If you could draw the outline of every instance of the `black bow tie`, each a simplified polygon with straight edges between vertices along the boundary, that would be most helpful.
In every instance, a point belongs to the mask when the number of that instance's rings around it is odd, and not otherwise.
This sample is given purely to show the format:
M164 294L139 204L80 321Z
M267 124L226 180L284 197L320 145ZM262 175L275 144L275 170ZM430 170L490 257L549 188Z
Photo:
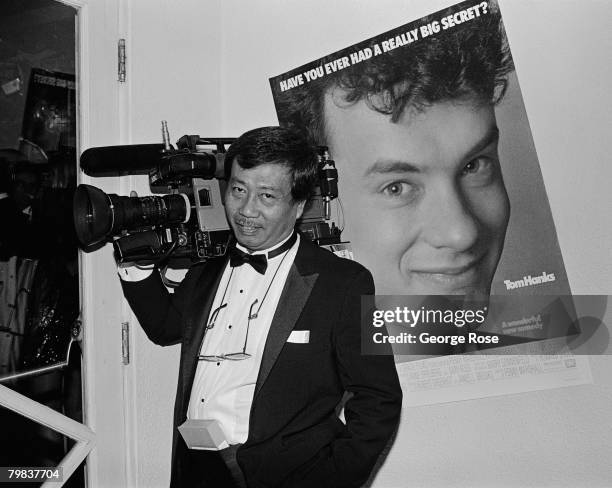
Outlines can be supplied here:
M240 266L246 263L250 264L255 270L261 274L265 274L267 267L267 259L265 254L249 254L240 250L235 247L231 247L229 250L230 262L230 266L235 267Z
M289 250L295 243L297 239L297 234L295 231L288 240L276 249L275 249L267 254L249 254L233 246L229 248L230 266L234 267L240 266L246 263L250 264L255 270L261 274L265 274L267 267L267 260L275 257Z

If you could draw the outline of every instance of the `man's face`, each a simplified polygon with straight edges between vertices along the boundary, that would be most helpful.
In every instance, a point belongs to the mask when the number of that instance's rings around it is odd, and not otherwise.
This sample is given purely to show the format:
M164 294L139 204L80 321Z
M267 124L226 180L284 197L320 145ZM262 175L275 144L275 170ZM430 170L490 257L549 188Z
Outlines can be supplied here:
M270 248L285 238L293 231L296 220L302 214L305 202L297 202L292 198L291 191L292 178L289 170L284 164L268 163L249 169L242 168L233 160L231 174L225 195L225 210L228 221L232 228L239 243L251 251L256 251Z
M373 272L378 294L445 294L488 295L492 279L502 251L510 208L500 169L497 150L498 132L492 105L447 102L435 104L422 113L406 113L394 124L390 118L371 109L362 101L347 107L337 107L328 93L325 104L327 140L332 158L336 161L339 174L339 194L342 199L347 227L344 237L351 241L356 258Z

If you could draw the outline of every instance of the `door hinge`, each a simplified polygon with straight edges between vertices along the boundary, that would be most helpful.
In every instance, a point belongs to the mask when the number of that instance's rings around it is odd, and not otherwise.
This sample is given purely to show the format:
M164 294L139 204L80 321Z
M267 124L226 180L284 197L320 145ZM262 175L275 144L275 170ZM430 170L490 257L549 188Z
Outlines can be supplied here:
M129 350L129 322L122 322L121 326L122 342L122 361L123 365L128 365L130 361Z
M125 39L119 39L118 44L118 81L122 83L126 81L126 58L125 43Z

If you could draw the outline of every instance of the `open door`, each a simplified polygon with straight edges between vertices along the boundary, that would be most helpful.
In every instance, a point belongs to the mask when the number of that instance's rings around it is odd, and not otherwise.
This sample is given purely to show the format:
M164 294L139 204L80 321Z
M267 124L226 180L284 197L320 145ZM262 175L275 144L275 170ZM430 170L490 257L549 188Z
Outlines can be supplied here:
M0 408L4 432L9 434L0 450L0 466L46 468L47 482L40 474L36 481L55 486L127 486L127 478L120 326L123 308L119 286L107 286L114 281L112 259L107 249L90 257L77 251L72 224L72 194L77 184L88 180L78 171L78 155L89 146L120 140L120 87L117 78L117 49L121 19L118 0L12 0L0 3L0 128L0 203L13 223L1 232L0 253ZM116 323L119 336L113 337L107 324ZM111 183L104 189L116 192ZM102 349L108 354L95 354Z

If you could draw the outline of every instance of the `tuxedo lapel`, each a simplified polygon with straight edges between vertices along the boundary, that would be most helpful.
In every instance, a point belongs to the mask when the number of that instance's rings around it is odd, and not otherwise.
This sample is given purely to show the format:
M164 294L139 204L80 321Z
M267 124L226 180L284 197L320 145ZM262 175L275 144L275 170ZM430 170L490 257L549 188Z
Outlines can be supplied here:
M319 274L308 270L304 271L305 252L302 243L290 270L271 324L266 341L257 381L254 395L257 395L268 376L299 317L309 297Z

